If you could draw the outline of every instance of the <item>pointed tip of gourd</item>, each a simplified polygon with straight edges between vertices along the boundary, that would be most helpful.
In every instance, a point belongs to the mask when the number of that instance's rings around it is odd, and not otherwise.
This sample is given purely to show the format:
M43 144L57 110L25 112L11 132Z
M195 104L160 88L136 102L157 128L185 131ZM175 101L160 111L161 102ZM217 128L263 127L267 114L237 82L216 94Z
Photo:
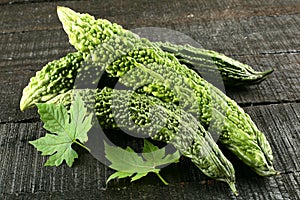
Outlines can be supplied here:
M23 111L27 108L27 105L24 98L22 97L20 101L20 110Z
M20 103L20 109L22 112L29 108L33 106L33 102L32 95L31 91L29 91L29 86L28 86L24 88L23 91L22 98L21 96Z
M253 75L254 78L252 79L248 79L250 80L246 81L242 84L240 85L251 85L258 84L265 80L272 72L273 74L274 69L269 69L271 70L261 71L255 71L254 70Z
M236 196L238 196L238 193L234 182L229 182L228 184L231 190L234 194Z
M256 168L252 169L260 176L265 177L275 176L280 174L280 172L274 169L273 166L269 166L267 169L263 168L265 169L260 169Z
M59 20L63 23L69 21L72 17L72 16L76 15L76 12L71 9L67 7L59 6L57 6L57 13Z
M25 95L23 92L23 94L20 101L20 109L22 112L31 106L28 95Z
M274 70L275 69L269 69L271 70L267 70L263 72L261 72L262 76L265 77L272 73Z
M69 11L72 11L70 8L62 6L57 6L57 12L60 13L65 13ZM73 12L74 12L74 11L73 10Z
M20 105L20 110L23 112L25 110L24 106Z

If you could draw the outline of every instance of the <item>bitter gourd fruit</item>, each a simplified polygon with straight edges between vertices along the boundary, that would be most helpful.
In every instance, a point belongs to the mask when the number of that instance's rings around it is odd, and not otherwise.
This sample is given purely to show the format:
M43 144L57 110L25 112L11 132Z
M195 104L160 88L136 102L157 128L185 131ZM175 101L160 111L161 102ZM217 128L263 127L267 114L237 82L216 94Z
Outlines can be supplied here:
M196 48L189 45L178 45L165 42L152 42L163 50L174 54L181 64L184 64L195 71L200 75L210 73L214 76L214 73L221 73L223 82L227 86L241 86L257 84L264 80L266 76L272 73L273 69L262 72L256 71L248 65L241 63L222 54L214 51ZM44 94L37 93L36 83L35 80L45 80L44 73L39 71L34 78L32 78L29 84L24 91L20 106L21 111L33 106L36 103L49 102L53 97L55 102L55 93L52 92L64 87L69 89L73 88L73 81L71 76L61 70L57 70L51 73L52 78L59 76L59 79L55 81L51 81L50 88L46 88L47 83L39 90ZM82 63L84 54L80 53L71 53L60 59L55 61L50 62L41 70L44 71L58 69L65 69L72 73L73 79L75 79L77 71ZM63 77L68 75L68 78ZM74 68L71 66L77 66ZM49 93L53 93L50 96Z
M234 193L237 194L235 183L235 172L231 163L223 154L211 136L197 121L195 117L174 105L170 103L166 103L154 97L141 94L128 90L119 90L105 87L101 89L92 90L88 89L78 89L72 90L64 94L62 101L70 104L75 92L81 96L89 110L94 112L102 129L120 129L126 132L128 130L133 133L138 137L150 137L154 140L172 144L177 149L186 157L190 158L193 163L207 176L216 180L226 182Z
M119 77L121 83L129 87L140 87L140 91L163 99L165 94L155 91L159 87L165 87L167 92L169 82L184 83L192 88L192 93L185 87L177 87L176 96L180 101L184 99L189 95L194 94L197 96L198 110L200 114L200 122L209 127L213 121L213 127L220 127L221 131L219 141L223 144L260 175L267 176L277 174L273 166L273 157L271 148L265 136L257 128L249 116L232 100L219 90L203 79L197 74L183 65L171 54L164 52L145 39L141 39L137 36L129 31L123 29L122 27L100 19L96 20L91 15L77 13L67 8L60 7L58 10L59 17L67 34L69 35L70 43L75 45L78 51L85 52L92 50L99 44L106 44L87 55L90 60L90 66L104 66L103 62L110 61L112 64L105 67L106 72L112 76ZM110 60L112 54L116 54L117 51L121 56L123 51L127 54L116 61ZM145 87L141 87L148 79L153 82ZM131 69L135 69L131 76L125 74ZM190 104L194 110L194 105L187 102L185 109L189 109ZM221 117L212 119L213 114ZM134 51L126 52L129 48L134 49ZM121 40L115 35L122 36ZM136 48L139 44L140 48ZM170 71L175 70L175 73ZM157 73L159 71L164 73Z
M273 70L268 70L264 72L260 72L256 71L248 65L239 62L220 53L214 51L196 48L189 45L178 45L165 42L152 42L164 51L167 51L175 55L179 62L194 70L201 75L208 73L214 74L215 73L221 73L223 82L227 86L242 86L254 84L257 84L264 80ZM51 89L43 87L44 90L42 98L41 94L36 92L37 83L34 83L35 79L40 80L45 79L43 73L38 72L24 91L20 106L21 110L31 107L36 103L49 101L55 97L55 93L50 95L55 89L53 88L62 88L63 85L66 86L67 81L63 78L51 83ZM58 61L51 62L44 67L49 70L51 65L51 69L64 68L71 70L70 63L78 69L78 67L81 63L85 54L77 53L73 53L68 55ZM98 27L94 26L95 32L92 38L89 38L93 41L89 44L79 43L74 43L74 45L83 52L87 52L92 49L95 44L99 44L106 39L105 38L102 33L101 38L102 40L98 39L97 32L99 32ZM114 30L114 33L119 34L121 29L117 24L111 24L108 20L103 20L102 25L102 29L107 31ZM66 74L62 75L61 71L56 71L51 75L54 77L68 75ZM71 81L67 84L69 89L72 88L72 79L67 79ZM128 37L132 37L132 33L128 33ZM77 74L74 70L73 73Z
M235 175L233 166L226 158L216 144L209 133L204 129L192 115L182 110L176 109L173 104L167 104L154 97L123 91L113 90L109 88L105 88L96 95L95 111L96 115L100 120L100 122L111 120L117 120L116 126L136 131L138 133L146 133L155 140L171 143L179 150L182 150L183 155L190 158L203 173L214 179L227 182L234 193L237 193L235 187ZM162 122L166 122L163 128L154 126ZM107 125L109 129L111 127L111 123L102 123L103 126ZM160 130L158 134L154 135L152 130ZM133 121L134 127L128 127L131 121ZM151 108L153 114L150 115ZM130 115L127 114L129 110ZM162 119L168 119L165 121Z
M225 85L230 86L242 86L246 85L257 84L264 80L269 74L273 72L273 69L262 72L256 71L250 66L228 57L223 54L210 50L201 49L187 45L177 45L166 42L152 42L158 47L173 54L178 58L179 62L188 66L201 74L213 71L213 73L220 73ZM58 15L61 21L63 22L65 31L68 33L70 43L77 49L82 52L87 52L93 49L95 45L105 42L112 34L116 34L128 37L138 37L137 35L129 31L125 30L118 24L109 22L108 20L100 19L95 20L94 17L87 14L81 14L81 16L76 16L72 10L62 7L58 7ZM78 23L82 23L77 27L76 19L78 19ZM74 25L67 25L69 21ZM86 23L85 24L84 19L90 22ZM83 18L83 22L79 20ZM65 13L69 13L71 15L65 14ZM90 34L85 34L87 32ZM78 38L79 36L83 38ZM70 16L70 19L67 18Z
M194 70L200 75L211 73L220 73L225 86L243 86L257 84L263 81L270 74L274 71L273 69L267 70L263 72L256 71L248 65L240 62L229 57L225 55L215 51L198 48L192 46L187 44L185 45L178 45L172 44L168 42L155 42L162 50L167 51L175 55L179 62L186 65L190 68Z
M35 76L31 78L29 84L23 89L23 93L20 102L20 108L22 111L26 109L35 105L35 103L47 102L52 99L60 95L73 88L74 84L74 80L77 74L79 68L83 59L82 53L78 52L73 52L75 53L70 53L60 59L56 60L50 62L41 69L43 70L38 71Z

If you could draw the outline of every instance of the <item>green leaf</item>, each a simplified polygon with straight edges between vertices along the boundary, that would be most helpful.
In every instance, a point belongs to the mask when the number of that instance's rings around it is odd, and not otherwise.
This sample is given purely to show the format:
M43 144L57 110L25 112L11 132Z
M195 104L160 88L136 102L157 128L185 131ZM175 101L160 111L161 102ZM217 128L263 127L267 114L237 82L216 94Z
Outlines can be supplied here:
M44 123L45 129L51 132L46 134L45 136L34 141L28 142L33 145L39 151L41 151L43 156L49 155L51 157L46 161L45 166L59 166L65 160L68 166L71 167L73 163L75 158L78 158L78 154L72 149L71 145L75 143L87 149L83 144L88 138L87 134L89 130L92 126L92 114L87 116L87 110L84 106L83 102L79 95L75 95L75 97L70 108L70 118L67 112L63 105L45 104L38 104L39 113L41 118Z
M124 172L116 172L111 175L110 176L107 180L106 183L107 183L111 180L117 178L124 178L129 177L133 175L132 173Z
M72 139L67 136L69 135L64 134L60 134L56 135L52 134L47 134L43 137L34 141L30 141L29 143L33 145L39 151L41 151L43 156L50 155L51 155L45 164L45 166L58 166L65 160L68 166L71 167L73 162L74 162L74 159L78 157L77 153L71 148L71 144L73 143Z
M159 148L158 147L154 145L150 142L148 140L144 139L144 144L143 153L148 153L159 150Z
M38 112L42 121L44 124L43 128L44 127L47 130L52 133L60 133L64 132L64 128L66 123L68 122L68 118L67 111L63 105L59 105L42 103L37 103L39 104L36 104L38 108Z
M106 158L112 163L109 167L117 171L117 172L113 174L106 180L107 184L111 180L117 178L122 178L131 177L131 181L137 180L145 176L150 172L155 173L166 185L167 183L159 174L160 170L159 166L169 164L178 161L180 155L178 151L172 154L166 154L165 149L160 149L146 140L144 140L144 144L143 153L139 154L135 152L129 147L125 149L119 148L121 147L111 146L104 142L105 148Z
M119 147L113 146L111 146L105 143L105 148L106 158L112 163L109 167L118 171L125 172L136 173L134 172L142 173L150 171L148 170L152 170L156 171L154 166L152 166L150 162L146 162L142 159L144 158L140 156L135 152L125 150Z
M135 152L131 147L127 146L125 150L129 152Z
M143 173L138 173L134 176L131 178L131 182L132 182L141 178L147 175L149 173L147 172ZM157 171L157 173L158 173L158 172Z
M73 102L70 108L70 112L71 120L70 125L75 129L72 133L74 134L73 138L74 137L82 142L86 142L88 139L87 132L91 129L92 125L92 115L91 113L88 117L87 114L87 109L84 105L84 103L79 94L76 94Z
M177 151L172 154L170 154L166 153L164 148L160 149L159 148L148 141L144 139L144 143L143 156L147 161L152 163L153 165L158 166L165 165L171 163L178 162L179 160L180 155L178 151Z
M143 157L149 162L154 162L161 159L156 159L158 158L162 158L166 155L165 153L165 149L159 149L159 148L148 141L146 140L144 140Z

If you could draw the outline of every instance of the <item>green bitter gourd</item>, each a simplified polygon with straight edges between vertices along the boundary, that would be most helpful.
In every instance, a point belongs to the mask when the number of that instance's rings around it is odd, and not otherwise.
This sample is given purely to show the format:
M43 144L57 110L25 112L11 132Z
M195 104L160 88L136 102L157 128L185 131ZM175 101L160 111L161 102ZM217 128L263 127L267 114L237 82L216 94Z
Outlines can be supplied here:
M35 76L31 78L29 84L23 89L23 93L20 102L20 108L22 111L26 109L35 105L35 103L48 102L48 101L56 98L61 94L63 94L73 88L74 84L74 80L77 74L79 68L83 59L82 53L78 52L73 52L75 53L70 53L58 60L55 60L50 62L41 69L43 70L38 71Z
M150 137L155 140L173 144L175 148L179 150L184 156L190 158L193 163L207 176L216 180L228 183L232 191L237 195L235 184L235 173L232 165L223 154L209 133L198 123L196 118L190 114L180 109L172 103L166 103L154 97L141 94L128 90L118 90L105 87L101 89L92 90L88 89L79 89L71 90L64 94L62 100L56 103L65 103L70 104L75 92L84 98L85 105L89 108L90 112L94 112L102 129L118 129L127 130L134 132L135 136L142 137Z
M216 69L221 75L225 86L243 86L248 85L257 84L263 81L270 74L275 70L272 69L261 72L256 71L248 65L240 62L229 57L223 54L219 53L215 51L198 48L188 45L178 45L172 44L168 42L156 42L155 44L163 50L171 53L175 55L179 62L186 65L196 71L200 75L210 73L215 73Z
M154 42L152 43L165 51L170 52L175 55L179 62L186 65L194 70L201 75L206 73L214 75L214 73L221 73L223 82L227 86L236 86L257 84L264 80L268 74L269 74L274 70L270 70L263 72L257 72L249 66L232 59L220 53L214 51L196 48L188 45L178 45L165 42L166 43L158 42ZM24 90L20 105L21 110L24 110L35 105L33 103L42 102L46 102L51 100L55 101L55 95L59 95L56 91L60 90L65 91L64 87L70 89L72 88L74 83L72 81L75 79L78 67L82 62L85 53L72 53L67 55L59 60L48 63L42 70L43 72L38 72L35 77L31 79L30 83ZM91 38L91 44L78 43L74 43L78 49L84 52L87 52L92 49L94 44L99 44L106 39L103 33L101 36L97 34L99 27L95 26L90 29L95 28ZM110 24L110 22L103 20L101 28L104 32L107 28L107 31L114 30L114 33L119 34L120 32L117 24ZM63 68L73 73L73 79L70 75L62 71ZM45 77L46 72L52 69L50 77ZM51 83L44 81L54 77L60 77L56 80L51 79ZM43 80L43 84L38 84L36 80ZM128 33L128 37L132 37L132 34ZM48 85L49 88L44 87ZM99 36L102 40L98 39ZM71 66L77 66L74 68ZM71 42L74 41L70 39Z
M152 88L163 87L168 88L168 81L184 83L191 87L194 91L188 91L185 95L196 94L200 113L200 121L205 125L209 126L212 121L213 114L223 117L223 120L214 119L213 127L221 125L220 141L256 172L260 175L267 176L277 174L273 167L273 155L269 143L263 134L257 128L249 116L232 100L219 90L210 84L193 71L182 65L178 61L174 56L161 50L153 45L146 39L141 39L137 36L129 31L125 30L120 26L101 19L96 20L91 16L87 14L80 14L75 12L70 9L60 7L58 10L59 17L63 24L65 30L69 36L70 41L80 52L87 52L87 50L92 50L98 45L103 43L106 44L89 54L91 65L103 66L103 62L110 61L111 65L105 67L106 72L113 76L119 77L121 83L129 87L135 87L142 86L145 80L150 80L154 82L141 89L140 87L140 91L164 99L164 93L152 91ZM125 52L129 48L135 49L116 61L110 60L111 54ZM176 94L180 101L187 98L182 95L186 90L186 87L180 87ZM129 70L136 69L134 74L124 76ZM163 72L158 77L154 70ZM122 36L121 41L115 35ZM189 102L185 105L192 105ZM195 108L192 106L192 113ZM139 49L135 47L141 45ZM170 72L175 69L175 73ZM163 64L165 69L161 68ZM188 106L184 107L189 110Z

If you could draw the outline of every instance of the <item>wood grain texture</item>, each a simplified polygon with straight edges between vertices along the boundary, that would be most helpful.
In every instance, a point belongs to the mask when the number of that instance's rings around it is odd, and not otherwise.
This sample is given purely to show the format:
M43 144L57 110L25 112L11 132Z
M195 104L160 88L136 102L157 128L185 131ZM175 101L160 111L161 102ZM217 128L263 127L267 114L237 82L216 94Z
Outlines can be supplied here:
M162 3L163 7L153 8L154 4L143 3L145 12L130 12L125 0L123 3L117 3L110 8L111 3L103 3L101 7L93 5L90 1L84 5L85 10L82 9L82 4L74 2L64 3L78 11L83 12L87 12L98 17L104 18L120 24L128 29L153 26L167 28L176 30L186 34L191 37L205 48L215 50L232 55L268 53L295 52L299 51L299 29L300 14L286 15L254 16L247 18L234 18L234 13L231 18L212 19L204 15L206 21L202 21L195 17L185 17L195 15L188 12L180 13L181 9L177 8L176 6L183 8L185 7L176 4L166 5ZM61 25L57 18L56 7L59 3L55 3L29 4L23 4L14 6L2 7L3 12L0 13L0 19L3 24L0 28L1 38L8 39L5 35L9 34L30 32L34 31L34 35L41 31L62 30ZM176 13L176 18L161 16L166 13ZM173 8L177 12L164 12L159 9L168 9L164 7ZM159 13L147 14L148 11L155 11ZM19 13L20 16L8 16L15 13ZM119 14L122 10L128 13ZM5 40L14 43L13 37L11 40ZM62 43L65 44L65 39L61 39ZM4 21L14 19L18 21ZM134 11L135 6L130 4ZM118 6L123 8L117 11ZM14 29L9 27L14 25ZM156 17L161 19L157 21ZM35 38L39 39L38 35Z
M166 0L134 1L127 0L93 1L0 0L0 96L0 185L0 199L148 199L239 199L260 200L286 199L291 200L300 199L300 88L299 84L300 62L299 36L300 30L300 5L298 0L267 0L263 1L243 0L208 1L204 0L180 0L170 1ZM105 189L105 180L113 171L103 165L88 153L76 146L79 152L79 157L71 169L64 164L59 167L44 167L45 159L27 142L46 134L38 117L36 109L31 109L24 112L19 111L19 102L23 88L27 85L29 79L49 61L57 59L74 50L70 45L57 17L56 5L68 6L80 12L88 12L98 18L104 18L120 24L128 29L152 26L176 30L189 36L205 48L219 51L248 64L259 70L274 68L275 72L265 81L259 85L242 88L226 89L227 94L239 103L253 119L257 125L266 135L274 152L275 168L281 172L279 176L264 178L258 176L228 151L221 146L225 154L232 162L236 170L237 184L240 195L237 197L233 196L226 184L211 180L204 175L187 159L163 169L162 174L171 184L167 186L162 185L154 174L132 183L127 180L114 180ZM147 36L153 40L157 39L154 33ZM124 143L128 142L123 137L115 136Z
M133 184L126 187L107 189L106 191L94 189L70 191L71 190L63 191L57 191L49 193L45 192L33 193L22 193L8 194L2 197L5 199L100 199L113 200L126 199L130 200L143 199L172 200L176 199L191 200L196 200L200 199L207 200L228 200L230 199L243 200L247 198L253 200L261 199L264 200L277 200L281 199L288 200L299 199L299 174L287 174L289 175L284 175L269 179L267 183L259 179L250 177L245 183L249 183L244 187L251 187L239 193L241 194L237 197L225 193L228 191L221 188L214 182L206 183L200 183L192 182L175 184L167 187L159 185L143 185L141 184L137 185Z
M2 123L12 121L19 121L31 119L37 117L36 110L34 109L29 110L25 112L21 112L19 106L20 101L22 93L22 88L24 88L27 84L30 76L34 76L35 72L33 72L29 70L25 70L23 71L14 72L10 71L6 72L1 72L0 75L0 83L1 87L0 94L2 97L0 101L1 107L0 112L1 114L0 119L0 123Z
M69 168L64 164L59 167L43 167L45 159L27 142L43 136L45 132L40 122L32 123L8 123L0 125L0 160L2 160L0 167L0 183L4 183L0 188L1 197L14 198L46 198L50 196L54 198L76 198L79 193L85 198L105 197L109 199L117 199L121 197L125 199L148 199L152 197L159 199L248 199L298 199L300 195L300 163L299 159L300 143L300 122L298 121L300 114L300 104L285 104L248 107L246 109L257 124L266 135L274 151L275 161L275 168L281 172L279 176L264 178L258 176L231 154L225 151L228 158L233 162L237 176L237 184L240 195L236 197L232 196L226 184L207 179L187 158L162 170L162 174L172 184L167 187L162 185L153 174L134 183L129 183L128 180L113 181L106 190L103 190L105 186L105 180L112 171L107 168L85 151L79 149L79 158L73 167ZM153 190L158 192L153 194Z
M271 0L263 1L257 1L229 0L220 2L200 0L202 1L191 0L187 1L148 0L144 0L137 2L133 2L129 0L114 0L110 1L78 1L60 1L39 3L7 4L2 5L2 11L0 17L4 22L3 33L12 32L50 29L57 27L57 19L55 11L57 5L65 5L82 12L89 12L97 17L104 17L124 25L145 25L152 26L158 24L175 24L179 22L183 23L199 21L204 22L212 20L214 21L235 18L247 18L255 16L270 16L294 14L299 13L300 9L299 1L295 0L283 1L284 0L276 1Z

